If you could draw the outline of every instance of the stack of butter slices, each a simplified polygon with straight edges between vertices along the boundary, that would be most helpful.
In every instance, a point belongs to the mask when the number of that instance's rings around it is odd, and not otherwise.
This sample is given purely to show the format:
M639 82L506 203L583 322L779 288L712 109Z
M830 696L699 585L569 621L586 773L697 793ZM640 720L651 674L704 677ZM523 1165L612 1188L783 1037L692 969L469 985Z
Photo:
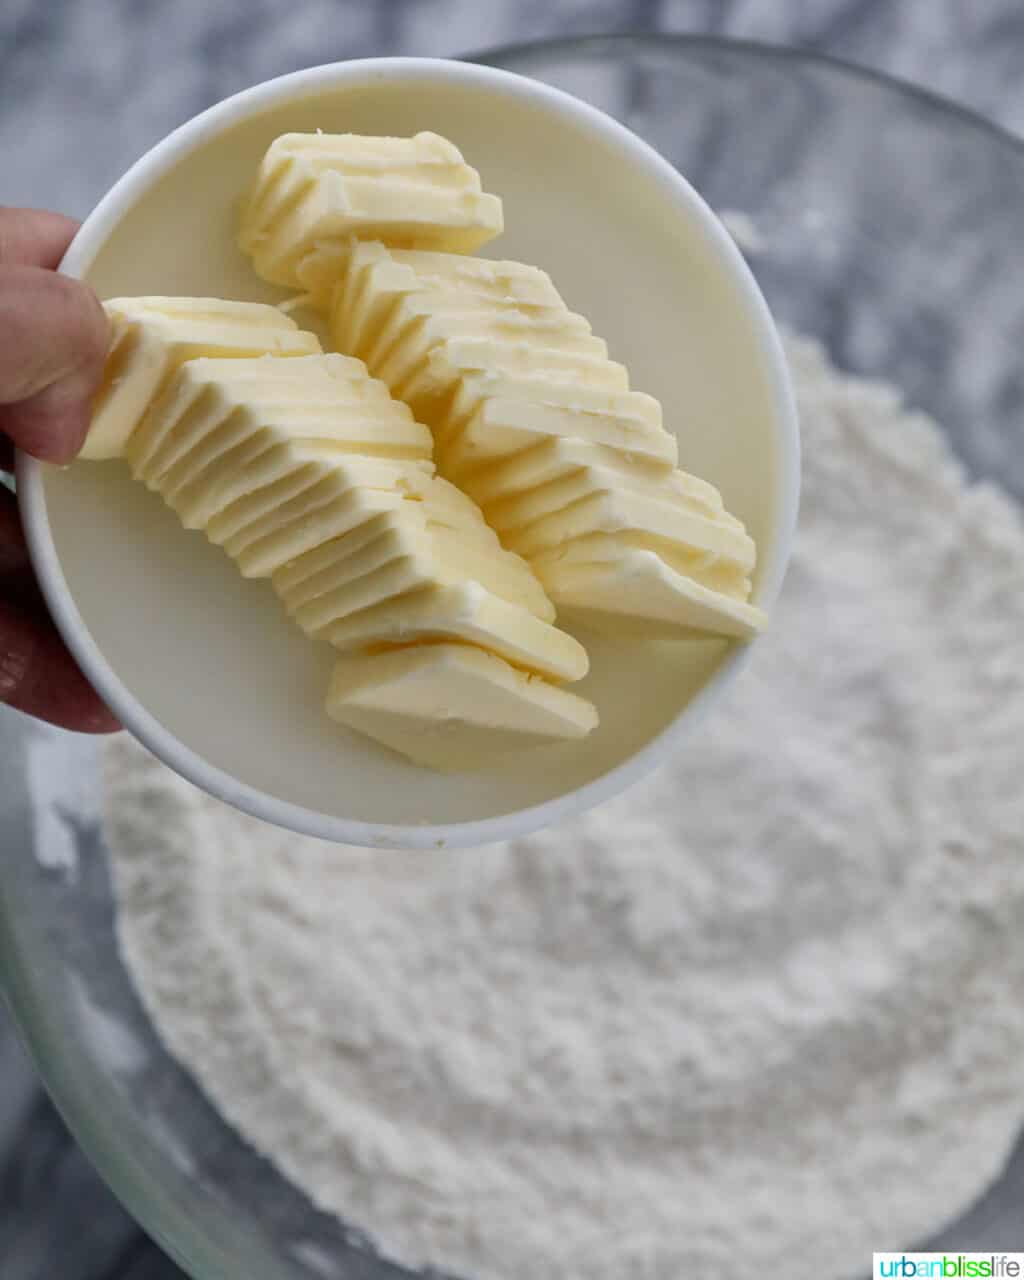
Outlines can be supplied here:
M677 439L663 426L661 404L637 390L585 318L569 309L545 271L521 263L471 256L502 231L502 207L453 144L431 132L400 138L318 134L284 134L271 142L243 205L237 241L263 279L297 292L280 307L206 299L138 298L107 302L115 337L83 457L126 458L135 476L164 498L188 528L201 530L251 578L268 578L299 628L339 651L328 700L328 713L420 763L445 770L479 768L511 748L583 737L598 723L593 705L562 687L585 676L589 658L578 641L555 626L555 613L598 629L673 639L694 634L749 638L765 624L750 598L756 546L713 486L679 469ZM283 313L298 302L316 309L333 353Z
M503 228L501 199L482 191L480 177L451 142L433 133L422 132L411 138L366 137L358 135L284 134L269 145L242 213L238 242L263 278L282 285L301 285L296 266L318 243L340 243L350 236L413 247L470 253L500 233Z
M585 736L598 721L592 704L560 687L585 675L588 657L579 642L553 626L554 609L534 574L520 557L504 548L472 499L434 473L431 433L354 358L320 352L318 341L272 307L210 300L146 298L107 303L116 335L87 453L93 457L125 456L135 476L164 498L188 528L200 529L232 557L245 577L268 577L293 618L307 634L327 640L340 653L328 700L328 713L423 764L440 769L478 768L508 749Z
M358 357L433 430L438 471L476 500L505 546L527 558L558 608L603 629L635 629L649 635L701 632L748 638L764 625L763 613L748 602L756 546L714 487L678 469L677 440L663 428L661 405L650 396L629 389L627 370L609 359L607 349L583 317L569 310L544 272L522 264L351 241L343 252L318 250L321 263L332 256L338 275L330 305L331 344Z

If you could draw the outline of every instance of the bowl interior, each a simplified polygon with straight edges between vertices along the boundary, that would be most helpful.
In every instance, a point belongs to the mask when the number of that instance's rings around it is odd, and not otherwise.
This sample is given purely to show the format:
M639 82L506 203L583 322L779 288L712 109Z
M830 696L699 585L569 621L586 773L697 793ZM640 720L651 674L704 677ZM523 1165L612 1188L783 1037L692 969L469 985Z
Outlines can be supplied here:
M88 223L75 261L103 298L129 294L178 294L274 301L286 295L260 282L234 244L237 205L267 144L281 132L314 130L406 134L429 128L452 138L505 204L507 230L490 252L541 265L631 371L632 384L662 399L668 426L678 434L682 465L715 483L761 545L763 567L755 598L776 570L784 429L762 317L749 304L748 287L697 199L659 174L627 142L504 82L484 88L464 68L448 77L408 71L398 76L300 85L239 123L206 126L163 175L148 183L93 254ZM203 762L267 797L332 818L412 827L487 819L544 803L607 774L657 735L736 654L734 647L718 641L645 646L586 637L593 671L578 689L598 703L603 724L584 744L545 748L481 776L440 778L329 722L322 708L333 654L310 642L287 620L267 583L242 580L226 557L200 534L185 532L160 500L132 480L123 463L84 464L45 471L45 499L60 565L81 621L127 695Z

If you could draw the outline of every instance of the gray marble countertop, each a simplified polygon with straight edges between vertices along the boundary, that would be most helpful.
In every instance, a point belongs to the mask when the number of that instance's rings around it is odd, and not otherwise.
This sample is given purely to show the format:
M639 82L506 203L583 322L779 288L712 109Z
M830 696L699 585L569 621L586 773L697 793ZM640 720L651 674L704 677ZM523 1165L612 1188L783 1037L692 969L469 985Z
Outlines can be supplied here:
M130 162L175 125L222 97L261 79L323 61L393 53L452 55L502 43L569 35L629 31L710 32L796 45L828 53L909 78L991 115L1010 129L1024 131L1024 9L1019 0L294 0L175 0L0 0L0 148L3 202L52 207L81 217ZM138 1230L96 1177L41 1091L0 1007L0 1277L4 1280L170 1280L182 1274Z

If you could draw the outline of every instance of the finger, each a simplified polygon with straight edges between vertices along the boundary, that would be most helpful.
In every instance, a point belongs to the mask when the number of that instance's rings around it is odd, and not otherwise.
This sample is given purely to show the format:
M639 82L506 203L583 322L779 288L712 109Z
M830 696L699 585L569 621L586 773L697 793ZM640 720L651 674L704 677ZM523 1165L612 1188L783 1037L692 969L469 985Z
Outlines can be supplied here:
M91 400L99 385L109 342L109 326L104 310L92 290L80 282L35 266L0 266L0 430L18 446L41 459L66 464L78 453L89 427Z
M45 613L31 610L6 601L0 601L0 702L32 716L84 734L115 732L120 726L83 675Z
M0 207L0 265L28 265L51 269L58 266L80 225L75 220L58 213L13 207Z

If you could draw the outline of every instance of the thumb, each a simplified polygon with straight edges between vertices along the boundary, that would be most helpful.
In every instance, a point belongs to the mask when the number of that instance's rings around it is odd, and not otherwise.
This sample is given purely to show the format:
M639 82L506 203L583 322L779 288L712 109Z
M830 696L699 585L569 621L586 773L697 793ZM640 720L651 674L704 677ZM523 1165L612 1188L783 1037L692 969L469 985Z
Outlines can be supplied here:
M109 344L109 325L105 312L92 290L77 280L38 267L13 265L0 268L0 430L27 452L45 460L60 463L68 462L77 454L88 431L92 399L99 385Z

